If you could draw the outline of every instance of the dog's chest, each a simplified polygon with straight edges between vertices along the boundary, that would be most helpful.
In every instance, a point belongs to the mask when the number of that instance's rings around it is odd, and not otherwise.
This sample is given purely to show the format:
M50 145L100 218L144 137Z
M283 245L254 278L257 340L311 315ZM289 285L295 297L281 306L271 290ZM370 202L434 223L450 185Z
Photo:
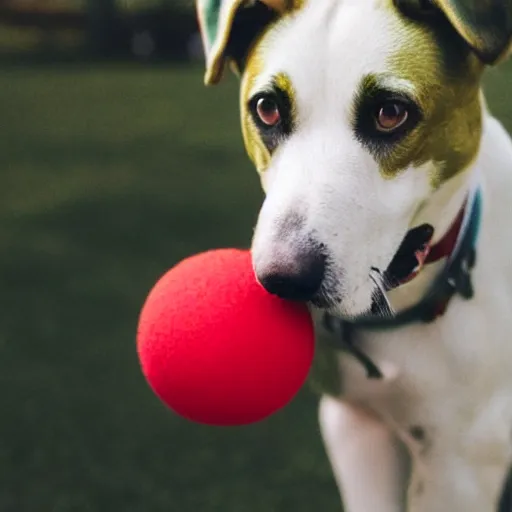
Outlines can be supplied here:
M507 463L511 455L512 425L512 372L509 365L512 358L512 331L511 306L503 283L490 286L488 282L471 302L455 299L450 306L448 315L431 324L418 324L390 331L357 333L353 341L383 373L382 379L369 379L365 368L358 359L348 352L337 353L337 360L340 394L346 399L360 403L374 411L386 422L417 452L426 454L430 450L451 450L467 461L480 467L499 467Z

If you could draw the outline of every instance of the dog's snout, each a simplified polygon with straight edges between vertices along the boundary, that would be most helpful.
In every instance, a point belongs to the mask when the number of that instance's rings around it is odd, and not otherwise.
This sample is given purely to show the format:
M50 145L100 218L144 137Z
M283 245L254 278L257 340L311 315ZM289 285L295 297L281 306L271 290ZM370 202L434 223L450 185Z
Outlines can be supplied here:
M257 270L257 278L264 288L270 293L285 299L303 301L307 301L312 300L315 295L319 291L324 277L326 262L325 255L317 249L305 252L291 259L285 259L275 262L267 268Z

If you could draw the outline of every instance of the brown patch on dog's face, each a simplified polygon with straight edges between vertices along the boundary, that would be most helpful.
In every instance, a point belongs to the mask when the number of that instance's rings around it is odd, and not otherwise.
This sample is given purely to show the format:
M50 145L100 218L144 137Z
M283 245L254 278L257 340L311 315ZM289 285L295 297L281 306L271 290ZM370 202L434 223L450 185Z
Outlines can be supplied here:
M434 161L436 170L431 177L434 188L468 167L478 152L482 128L482 111L480 93L480 85L484 67L482 63L455 31L440 11L417 20L397 11L397 38L408 43L402 45L390 59L390 74L414 84L414 98L420 109L422 118L415 129L383 160L383 170L387 175L410 166L417 167L429 161Z
M405 13L397 9L394 0L383 0L377 4L391 11L389 29L393 32L394 46L388 57L388 72L371 74L362 77L353 107L355 130L360 141L366 145L378 163L383 177L392 178L411 167L417 168L432 161L436 170L432 172L431 182L434 189L470 165L478 151L481 134L482 112L480 98L480 82L484 66L438 10L433 14L413 16L409 8ZM273 37L265 37L267 32L278 31L281 23L294 23L285 17L267 28L248 55L241 91L242 126L247 152L261 174L267 169L277 146L269 149L247 106L251 90L265 68L263 45L267 52ZM393 144L388 144L385 138L373 138L359 122L363 115L370 119L371 110L378 105L376 98L382 97L382 104L396 92L403 99L402 84L406 84L410 130L399 138L388 137ZM286 85L286 91L294 91L295 86L283 71L279 76Z
M247 104L250 95L249 91L254 87L256 79L262 71L264 66L263 58L259 51L258 44L256 43L248 56L240 90L241 112L241 122L243 138L248 156L254 163L259 173L263 173L267 168L271 160L271 153L262 138L258 127L255 123Z

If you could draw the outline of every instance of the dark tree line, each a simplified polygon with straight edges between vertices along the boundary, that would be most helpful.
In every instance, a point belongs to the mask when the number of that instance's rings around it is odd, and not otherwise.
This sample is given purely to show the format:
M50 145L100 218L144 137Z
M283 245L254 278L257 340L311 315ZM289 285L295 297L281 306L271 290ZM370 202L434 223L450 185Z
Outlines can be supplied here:
M150 44L155 55L164 58L181 58L186 56L188 42L197 29L197 24L191 1L185 0L163 0L158 3L153 2L135 11L129 11L120 8L117 0L87 0L85 9L81 12L74 11L56 12L40 10L32 11L25 9L16 9L15 4L6 4L0 0L0 24L4 24L41 29L49 33L70 28L82 31L86 37L87 51L98 57L121 57L133 53L134 40L151 40Z

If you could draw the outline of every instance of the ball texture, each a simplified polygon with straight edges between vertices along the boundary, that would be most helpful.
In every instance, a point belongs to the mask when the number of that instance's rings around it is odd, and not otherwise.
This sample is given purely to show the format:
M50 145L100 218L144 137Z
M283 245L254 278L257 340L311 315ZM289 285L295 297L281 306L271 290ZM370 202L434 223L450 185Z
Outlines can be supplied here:
M289 403L304 383L311 367L314 353L314 332L311 316L305 304L285 301L267 293L257 281L252 268L250 252L236 249L217 249L189 257L167 272L156 284L149 294L141 311L137 336L137 349L143 373L152 389L163 402L181 416L199 423L221 426L250 424L268 417Z

